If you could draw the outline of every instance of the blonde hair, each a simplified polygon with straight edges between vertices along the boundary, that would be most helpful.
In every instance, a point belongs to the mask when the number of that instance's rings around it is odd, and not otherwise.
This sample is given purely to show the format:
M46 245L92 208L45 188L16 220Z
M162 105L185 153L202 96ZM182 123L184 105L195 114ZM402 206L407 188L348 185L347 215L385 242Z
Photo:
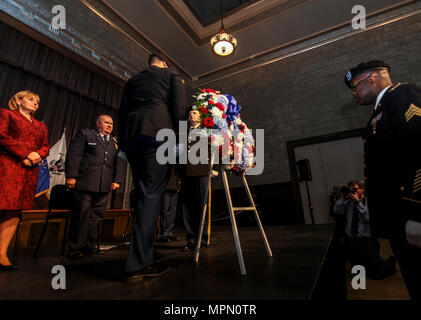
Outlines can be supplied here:
M12 110L17 110L19 106L18 105L17 101L29 96L33 96L34 97L38 100L38 105L40 100L39 95L31 91L25 90L23 91L17 92L9 101L8 105L11 111Z

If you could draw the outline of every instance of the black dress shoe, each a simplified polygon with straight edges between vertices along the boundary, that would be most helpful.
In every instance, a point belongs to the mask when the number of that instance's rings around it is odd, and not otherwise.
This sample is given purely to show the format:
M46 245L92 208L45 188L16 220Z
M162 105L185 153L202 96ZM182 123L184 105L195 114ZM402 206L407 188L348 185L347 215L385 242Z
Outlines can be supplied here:
M84 255L88 256L97 255L101 255L105 252L97 248L83 248L82 250L81 248L81 253Z
M187 243L183 249L183 251L187 252L188 251L195 251L196 244L195 246L195 244Z
M171 242L171 239L167 237L160 237L156 239L156 242Z
M74 259L74 260L83 258L84 257L86 256L79 251L72 251L67 254L67 258L70 259Z
M125 275L125 282L127 283L131 283L143 280L144 278L157 277L161 276L167 273L171 268L170 266L162 262L154 262L153 264L145 268L135 272L127 273Z
M164 260L165 258L165 256L164 255L157 252L154 252L154 261L156 262L160 262Z
M0 270L5 271L17 271L19 268L16 266L12 264L10 265L6 265L0 264Z

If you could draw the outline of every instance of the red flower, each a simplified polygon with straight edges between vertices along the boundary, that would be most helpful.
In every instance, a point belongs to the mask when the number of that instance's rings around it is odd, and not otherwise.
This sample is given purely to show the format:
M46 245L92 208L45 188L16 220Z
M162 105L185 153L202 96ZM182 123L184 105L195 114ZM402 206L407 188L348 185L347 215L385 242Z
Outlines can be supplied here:
M224 115L223 113L222 116L225 120L226 116L225 113Z
M208 104L212 105L215 104L214 101L210 100L209 99Z
M203 107L202 106L201 111L203 114L207 114L208 113L208 109L207 109Z
M215 90L211 89L206 89L206 92L209 93L215 93Z
M218 102L218 103L215 104L215 106L223 112L224 112L224 108L222 104Z
M210 117L209 117L205 119L204 122L204 126L208 128L213 127L215 124L212 118Z

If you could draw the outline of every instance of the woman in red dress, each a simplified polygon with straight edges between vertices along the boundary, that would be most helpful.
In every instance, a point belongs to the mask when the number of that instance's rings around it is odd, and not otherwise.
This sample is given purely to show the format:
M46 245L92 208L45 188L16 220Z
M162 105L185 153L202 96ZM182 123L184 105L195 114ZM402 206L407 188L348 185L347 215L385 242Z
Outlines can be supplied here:
M32 116L39 106L39 96L35 93L28 91L22 91L15 94L9 101L9 109L0 108L0 175L1 179L0 186L0 270L7 271L18 270L9 260L7 256L7 249L15 232L23 209L32 209L35 196L38 174L38 164L47 156L49 151L47 126L43 123L35 120Z

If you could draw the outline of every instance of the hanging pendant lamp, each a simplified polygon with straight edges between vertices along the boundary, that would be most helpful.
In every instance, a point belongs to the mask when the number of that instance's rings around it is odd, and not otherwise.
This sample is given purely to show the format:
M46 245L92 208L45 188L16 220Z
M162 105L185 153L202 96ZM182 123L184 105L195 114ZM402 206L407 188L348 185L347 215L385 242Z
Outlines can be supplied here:
M222 0L220 0L221 18L221 27L219 33L212 37L210 43L212 47L213 52L217 55L221 57L226 57L232 54L235 50L237 46L237 42L236 38L232 35L225 32L223 21Z

